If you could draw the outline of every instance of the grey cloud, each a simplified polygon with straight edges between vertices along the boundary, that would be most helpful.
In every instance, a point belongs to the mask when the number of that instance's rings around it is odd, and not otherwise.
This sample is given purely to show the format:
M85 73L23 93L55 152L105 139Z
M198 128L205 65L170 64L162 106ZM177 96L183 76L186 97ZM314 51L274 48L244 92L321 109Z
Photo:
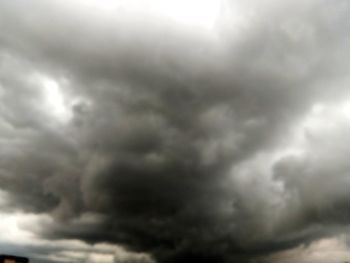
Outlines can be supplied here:
M254 1L244 4L243 10L251 9L252 17L247 16L246 26L238 29L230 25L231 19L228 15L218 25L215 36L183 30L168 22L143 14L137 18L127 13L116 13L116 17L104 17L73 4L41 1L30 1L31 10L20 1L0 2L0 41L1 65L0 82L1 106L0 121L1 151L0 186L11 196L9 205L18 209L51 215L56 222L43 226L38 232L47 237L80 239L87 242L110 242L123 245L134 251L151 253L160 262L246 262L260 255L292 247L333 233L333 224L345 224L348 214L345 209L348 200L345 183L348 167L342 155L328 156L338 149L317 147L315 152L326 155L322 159L299 160L287 155L272 163L272 168L259 157L281 147L300 118L307 114L315 103L336 101L346 94L346 58L348 40L344 35L348 28L346 13L349 7L346 2L330 3L325 1L297 2L283 4L267 1L264 7ZM72 117L66 124L59 123L43 105L39 82L32 80L36 73L48 76L57 82L66 98L65 104ZM315 185L322 188L322 193L308 190ZM343 144L344 134L340 134L337 145ZM333 174L339 174L334 182ZM319 224L325 227L312 228Z

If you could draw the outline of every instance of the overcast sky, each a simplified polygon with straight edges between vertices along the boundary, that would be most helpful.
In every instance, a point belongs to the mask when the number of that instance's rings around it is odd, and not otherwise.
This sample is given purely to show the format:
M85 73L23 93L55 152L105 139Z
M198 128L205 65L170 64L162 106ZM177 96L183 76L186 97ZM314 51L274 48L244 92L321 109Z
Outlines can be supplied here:
M343 0L243 0L0 0L0 253L29 256L33 263L177 263L197 262L214 263L336 263L350 259L350 73L350 2Z

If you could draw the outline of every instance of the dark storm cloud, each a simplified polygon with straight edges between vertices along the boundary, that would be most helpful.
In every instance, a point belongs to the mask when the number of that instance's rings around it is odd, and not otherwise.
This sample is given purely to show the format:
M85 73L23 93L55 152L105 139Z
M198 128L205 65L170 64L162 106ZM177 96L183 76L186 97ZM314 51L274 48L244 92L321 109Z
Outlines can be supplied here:
M348 4L344 1L333 3L322 1L276 3L268 0L265 5L252 1L242 4L246 17L242 26L236 27L229 12L223 15L213 33L180 28L166 20L149 15L121 9L112 15L105 16L88 8L81 8L78 3L36 1L25 2L20 1L0 2L0 110L0 186L9 195L8 207L52 215L55 221L42 227L38 232L51 239L69 238L92 242L110 242L123 245L132 250L150 253L160 262L245 262L259 255L281 250L335 233L336 226L345 224L348 217L347 175L349 168L344 157L349 149L345 146L344 155L339 154L338 147L330 149L317 143L310 143L310 148L321 154L309 159L298 159L287 154L276 160L268 156L277 149L281 149L296 124L319 101L332 102L340 99L345 93L348 41L346 34L349 28L347 20ZM44 104L45 77L56 81L65 98L66 113L52 114L53 109ZM342 145L344 134L340 134L336 145ZM331 161L327 152L338 154ZM323 191L309 191L314 185ZM265 166L272 169L264 174ZM326 138L335 139L333 133Z

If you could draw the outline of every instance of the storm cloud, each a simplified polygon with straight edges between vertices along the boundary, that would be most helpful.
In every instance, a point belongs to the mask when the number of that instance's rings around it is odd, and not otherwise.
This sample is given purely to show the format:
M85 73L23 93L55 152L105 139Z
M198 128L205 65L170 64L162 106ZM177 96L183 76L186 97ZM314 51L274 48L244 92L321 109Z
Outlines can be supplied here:
M182 22L164 15L153 8L155 1L118 1L99 5L97 1L74 1L15 0L0 2L0 186L3 195L0 207L6 213L29 213L51 218L21 227L47 240L78 240L89 244L106 243L119 246L136 253L115 258L116 262L258 262L275 261L269 255L347 233L350 214L349 176L350 168L347 157L350 152L350 96L348 89L350 6L347 1L332 2L323 0L299 1L221 1L212 24ZM61 249L44 248L48 255ZM198 1L198 12L206 5ZM81 259L73 262L96 262ZM183 13L189 4L182 4Z

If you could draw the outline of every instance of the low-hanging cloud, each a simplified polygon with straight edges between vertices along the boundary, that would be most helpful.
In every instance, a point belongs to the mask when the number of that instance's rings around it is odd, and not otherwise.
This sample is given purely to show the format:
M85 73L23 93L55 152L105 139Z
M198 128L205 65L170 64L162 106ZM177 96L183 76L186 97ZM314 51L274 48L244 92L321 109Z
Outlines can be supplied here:
M31 0L26 2L17 0L0 3L0 187L6 194L6 202L0 206L7 211L18 211L48 215L54 220L42 222L35 232L48 239L76 239L93 244L103 242L120 245L132 251L151 254L157 262L249 262L262 256L304 244L345 231L349 214L347 189L349 168L346 158L349 148L346 135L349 128L349 96L347 89L349 6L345 0L332 3L326 1L246 2L222 1L222 11L212 29L185 27L158 16L145 7L131 9L122 5L110 11L97 10L80 2ZM116 262L151 262L153 258L138 253ZM241 18L236 20L234 8L240 8Z

